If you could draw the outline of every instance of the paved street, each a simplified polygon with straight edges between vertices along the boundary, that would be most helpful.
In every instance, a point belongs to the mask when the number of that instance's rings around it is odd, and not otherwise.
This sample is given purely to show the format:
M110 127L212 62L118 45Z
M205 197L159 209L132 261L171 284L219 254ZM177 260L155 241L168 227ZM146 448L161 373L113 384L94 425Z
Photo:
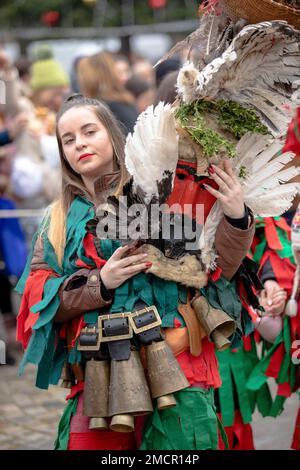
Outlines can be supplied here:
M53 449L53 444L56 434L58 421L63 411L65 402L64 399L69 390L56 387L52 387L47 391L41 390L34 387L35 379L35 367L29 364L23 377L17 377L17 366L0 366L0 450L7 449L25 450L44 449Z
M34 387L35 375L35 366L28 365L23 377L17 377L17 367L0 366L0 450L7 449L23 450L38 449L53 449L53 444L56 434L57 424L64 407L67 390L57 387L51 387L48 391L40 390ZM296 416L299 404L299 398L294 396L288 401L285 412L277 419L269 418L262 419L256 412L253 424L256 448L261 450L272 449L289 449Z

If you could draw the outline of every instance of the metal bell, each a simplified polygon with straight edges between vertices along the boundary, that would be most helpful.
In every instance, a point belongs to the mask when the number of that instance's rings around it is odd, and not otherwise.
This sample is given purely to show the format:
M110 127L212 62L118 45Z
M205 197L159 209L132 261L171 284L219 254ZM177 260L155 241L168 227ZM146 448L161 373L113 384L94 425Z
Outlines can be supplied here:
M115 415L112 419L109 427L112 431L119 432L130 432L134 431L134 416L130 414L118 414L120 415Z
M182 371L171 349L164 339L163 341L155 342L145 347L148 367L148 380L151 392L153 398L157 398L169 395L175 392L189 387L189 383ZM170 401L168 401L168 402L170 406Z
M110 428L114 430L118 429L119 432L128 432L132 422L130 415L143 415L153 412L153 407L149 389L139 355L138 351L132 350L128 360L111 360L111 369L109 391L109 397L108 414L113 417Z
M95 418L90 420L90 429L104 429L108 427L105 422L104 418L108 416L108 401L109 379L109 361L103 360L97 360L91 359L86 363L85 380L83 399L83 415ZM100 418L100 420L96 420Z
M168 394L170 395L165 395L158 398L157 403L157 408L160 410L162 410L170 408L176 406L177 403L175 398L173 394Z
M228 348L231 344L228 338L234 333L235 329L235 323L233 319L222 310L213 308L208 302L204 296L198 296L192 301L192 305L199 321L212 341L214 342L217 350L221 351Z
M89 429L92 430L103 430L108 429L108 424L105 418L101 418L93 417L95 418L91 418L89 424Z

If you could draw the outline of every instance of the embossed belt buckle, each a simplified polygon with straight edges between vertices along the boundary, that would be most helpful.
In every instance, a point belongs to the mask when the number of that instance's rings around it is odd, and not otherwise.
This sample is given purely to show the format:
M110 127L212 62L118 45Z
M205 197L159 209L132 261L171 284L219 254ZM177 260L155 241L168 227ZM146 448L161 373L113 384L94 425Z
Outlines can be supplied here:
M101 342L108 342L120 340L131 339L133 336L133 330L132 325L130 321L130 318L131 312L124 312L122 313L116 313L104 315L100 315L98 318L98 330L100 341ZM109 320L114 318L128 318L128 328L129 330L127 334L121 335L109 336L105 336L103 335L104 331L104 323L103 325L104 320Z
M140 310L131 313L129 317L129 321L135 334L139 334L161 325L162 323L160 316L156 307L157 306L151 305L153 306L146 307ZM151 323L147 325L140 327L136 326L134 319L140 315L146 313L150 313L150 312L154 314L155 320Z

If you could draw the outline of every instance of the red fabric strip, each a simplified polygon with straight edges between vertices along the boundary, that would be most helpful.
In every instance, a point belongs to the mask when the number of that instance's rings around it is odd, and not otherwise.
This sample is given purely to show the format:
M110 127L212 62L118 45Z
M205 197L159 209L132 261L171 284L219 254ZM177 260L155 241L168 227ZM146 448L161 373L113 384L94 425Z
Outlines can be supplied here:
M85 250L86 254L87 257L91 259L95 262L97 268L101 268L106 262L106 260L101 259L98 254L96 248L94 244L94 238L92 234L91 233L87 233L83 241L83 246Z
M281 343L276 350L272 356L270 362L266 371L266 375L269 377L277 378L284 356L284 345L285 344Z
M243 336L243 343L244 349L247 353L248 352L252 350L251 337L249 336Z
M84 315L79 316L81 317L76 317L72 322L72 331L76 332L75 333L75 335L73 339L72 340L72 347L74 347L77 339L79 336L82 329L85 325L86 324L84 320Z
M271 265L276 277L276 279L281 288L286 290L289 296L291 294L293 283L294 276L296 268L290 261L290 260L286 258L282 259L275 253L273 251L269 251L269 257Z
M296 156L300 156L300 141L299 137L300 125L300 106L297 110L297 114L290 124L288 129L286 142L283 148L283 152L287 152L290 151L296 154Z
M222 273L222 269L219 267L218 267L212 272L210 272L210 277L212 280L212 281L216 282L220 277Z
M202 351L198 357L192 356L190 352L186 351L176 356L176 358L180 365L187 379L192 386L195 384L200 383L204 384L208 387L219 388L221 385L221 379L219 374L217 358L216 357L214 344L208 340L208 336L202 339Z
M265 218L265 234L267 242L270 248L274 250L279 250L283 249L283 247L280 241L273 218L269 217Z
M75 397L78 393L84 390L84 382L80 382L78 383L72 387L70 394L66 396L66 400L68 400Z
M29 309L42 300L44 287L45 283L50 276L56 275L55 273L49 270L38 270L30 273L27 279L17 319L17 326L16 339L22 343L24 349L26 349L32 333L32 328L38 319L39 317L39 313L34 314Z
M277 396L278 395L286 397L290 397L292 393L290 385L288 382L284 382L286 383L278 384L277 392Z
M228 450L255 450L253 436L252 428L250 424L244 424L242 418L241 414L239 410L235 410L235 415L234 422L233 426L224 427L228 440L229 447ZM227 450L223 442L219 432L219 450ZM222 422L222 419L220 415L219 416Z
M282 229L290 234L291 232L291 228L286 221L284 217L282 217L278 220L275 220L274 218L275 225Z

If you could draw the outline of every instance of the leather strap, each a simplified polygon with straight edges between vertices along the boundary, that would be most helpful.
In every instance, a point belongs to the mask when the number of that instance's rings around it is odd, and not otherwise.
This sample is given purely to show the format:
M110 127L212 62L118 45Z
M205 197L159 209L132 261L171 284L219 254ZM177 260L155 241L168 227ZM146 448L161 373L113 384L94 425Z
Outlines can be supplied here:
M129 330L128 318L113 318L113 316L108 320L103 321L105 336L116 336L128 334ZM124 340L119 340L108 342L108 347L111 359L116 360L128 360L130 356L130 343L131 345L129 338Z
M138 334L137 335L142 344L150 344L154 341L158 341L163 340L163 336L162 331L160 326L150 328L145 331ZM137 328L141 328L145 326L151 326L152 323L154 323L156 319L154 313L150 311L137 315L137 317L132 318ZM134 305L133 312L144 309L148 305L140 299Z
M190 351L193 356L197 356L202 352L202 347L201 340L206 336L206 332L204 330L201 326L193 309L189 302L185 304L180 303L178 306L178 310L184 319L185 320L188 331L190 347Z

